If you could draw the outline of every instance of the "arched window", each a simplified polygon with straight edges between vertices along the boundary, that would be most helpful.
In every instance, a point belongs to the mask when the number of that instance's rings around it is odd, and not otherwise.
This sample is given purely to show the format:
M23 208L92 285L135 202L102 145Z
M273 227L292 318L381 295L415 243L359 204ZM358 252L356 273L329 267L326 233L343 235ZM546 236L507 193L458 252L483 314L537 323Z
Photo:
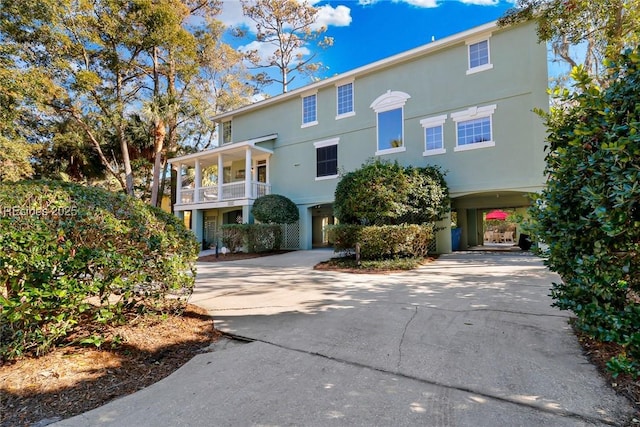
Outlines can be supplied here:
M386 93L378 97L370 106L376 113L377 117L377 148L376 155L381 155L404 151L406 150L404 143L404 105L411 96L403 92L388 90Z

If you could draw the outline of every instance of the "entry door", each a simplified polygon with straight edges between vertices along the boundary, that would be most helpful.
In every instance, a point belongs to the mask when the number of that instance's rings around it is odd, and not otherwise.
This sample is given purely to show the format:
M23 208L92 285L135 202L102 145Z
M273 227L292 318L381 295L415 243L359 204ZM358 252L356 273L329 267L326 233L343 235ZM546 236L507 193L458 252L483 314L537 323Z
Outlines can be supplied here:
M266 183L266 165L259 165L257 168L257 181L262 183Z

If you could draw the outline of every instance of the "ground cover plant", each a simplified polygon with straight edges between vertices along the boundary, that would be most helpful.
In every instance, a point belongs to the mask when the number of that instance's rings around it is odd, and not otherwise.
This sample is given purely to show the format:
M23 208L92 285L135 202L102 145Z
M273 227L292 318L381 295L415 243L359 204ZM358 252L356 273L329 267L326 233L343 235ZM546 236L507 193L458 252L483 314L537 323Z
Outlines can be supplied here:
M198 246L192 234L176 217L123 194L62 182L27 181L0 185L0 245L3 249L0 256L0 356L5 362L27 354L42 355L80 328L90 334L75 338L81 343L99 346L103 341L101 328L126 322L129 315L147 310L174 311L183 309L194 285Z

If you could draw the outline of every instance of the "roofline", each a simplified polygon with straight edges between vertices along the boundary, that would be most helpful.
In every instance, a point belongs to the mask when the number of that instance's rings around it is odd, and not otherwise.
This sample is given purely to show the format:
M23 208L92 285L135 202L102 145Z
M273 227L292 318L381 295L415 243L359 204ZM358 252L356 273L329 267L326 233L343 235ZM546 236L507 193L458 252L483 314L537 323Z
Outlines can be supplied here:
M428 53L434 52L449 46L453 45L477 35L484 33L490 33L499 28L496 20L473 28L415 48L380 60L314 83L293 90L234 110L219 114L213 117L213 121L221 121L234 115L263 108L276 103L283 102L291 98L299 97L302 94L325 87L335 85L335 83L386 68L399 62L405 62Z
M222 146L216 147L209 150L197 152L169 159L168 163L172 164L175 163L179 163L200 158L209 154L215 154L243 147L250 147L268 154L273 154L273 151L263 147L256 147L255 144L266 141L276 139L278 135L276 134L272 134L258 137L235 143L226 144Z

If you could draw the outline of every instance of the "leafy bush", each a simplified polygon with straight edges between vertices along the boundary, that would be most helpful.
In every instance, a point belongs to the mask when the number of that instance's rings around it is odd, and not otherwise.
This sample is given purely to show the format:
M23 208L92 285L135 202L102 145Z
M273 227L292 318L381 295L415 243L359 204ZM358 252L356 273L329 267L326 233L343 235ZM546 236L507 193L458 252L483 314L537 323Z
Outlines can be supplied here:
M239 248L246 247L249 253L267 252L279 250L282 245L282 229L280 225L276 224L227 224L222 226L223 239L223 244L234 251Z
M434 222L441 219L448 210L449 201L448 190L443 174L438 167L403 167L396 163L384 162L378 159L366 163L358 170L345 174L337 185L335 193L334 214L342 224L352 224L375 225L411 223L416 224Z
M552 291L555 306L576 313L578 327L596 339L620 344L625 352L608 363L614 375L624 372L640 373L640 275L640 203L640 169L637 162L640 157L640 110L637 98L640 91L640 52L627 51L614 62L607 63L608 86L602 90L581 68L575 68L572 77L576 83L576 91L557 92L559 103L544 116L549 130L546 173L548 177L547 186L529 212L534 221L532 231L536 238L549 244L547 265L561 276L562 282L553 284Z
M251 211L255 219L263 223L270 224L289 224L298 221L299 217L299 212L296 204L285 196L274 194L258 197L255 201Z
M405 225L365 226L349 224L338 224L328 228L330 239L334 241L334 250L350 253L354 253L356 244L360 243L360 252L362 259L374 260L398 257L425 257L428 253L428 247L434 236L434 227L430 225L419 225L413 224Z
M0 185L0 281L4 287L0 291L0 358L11 359L26 353L41 354L67 336L82 319L101 324L123 321L127 313L150 305L158 309L184 304L193 289L198 246L192 233L175 217L125 195L68 183L31 181Z

